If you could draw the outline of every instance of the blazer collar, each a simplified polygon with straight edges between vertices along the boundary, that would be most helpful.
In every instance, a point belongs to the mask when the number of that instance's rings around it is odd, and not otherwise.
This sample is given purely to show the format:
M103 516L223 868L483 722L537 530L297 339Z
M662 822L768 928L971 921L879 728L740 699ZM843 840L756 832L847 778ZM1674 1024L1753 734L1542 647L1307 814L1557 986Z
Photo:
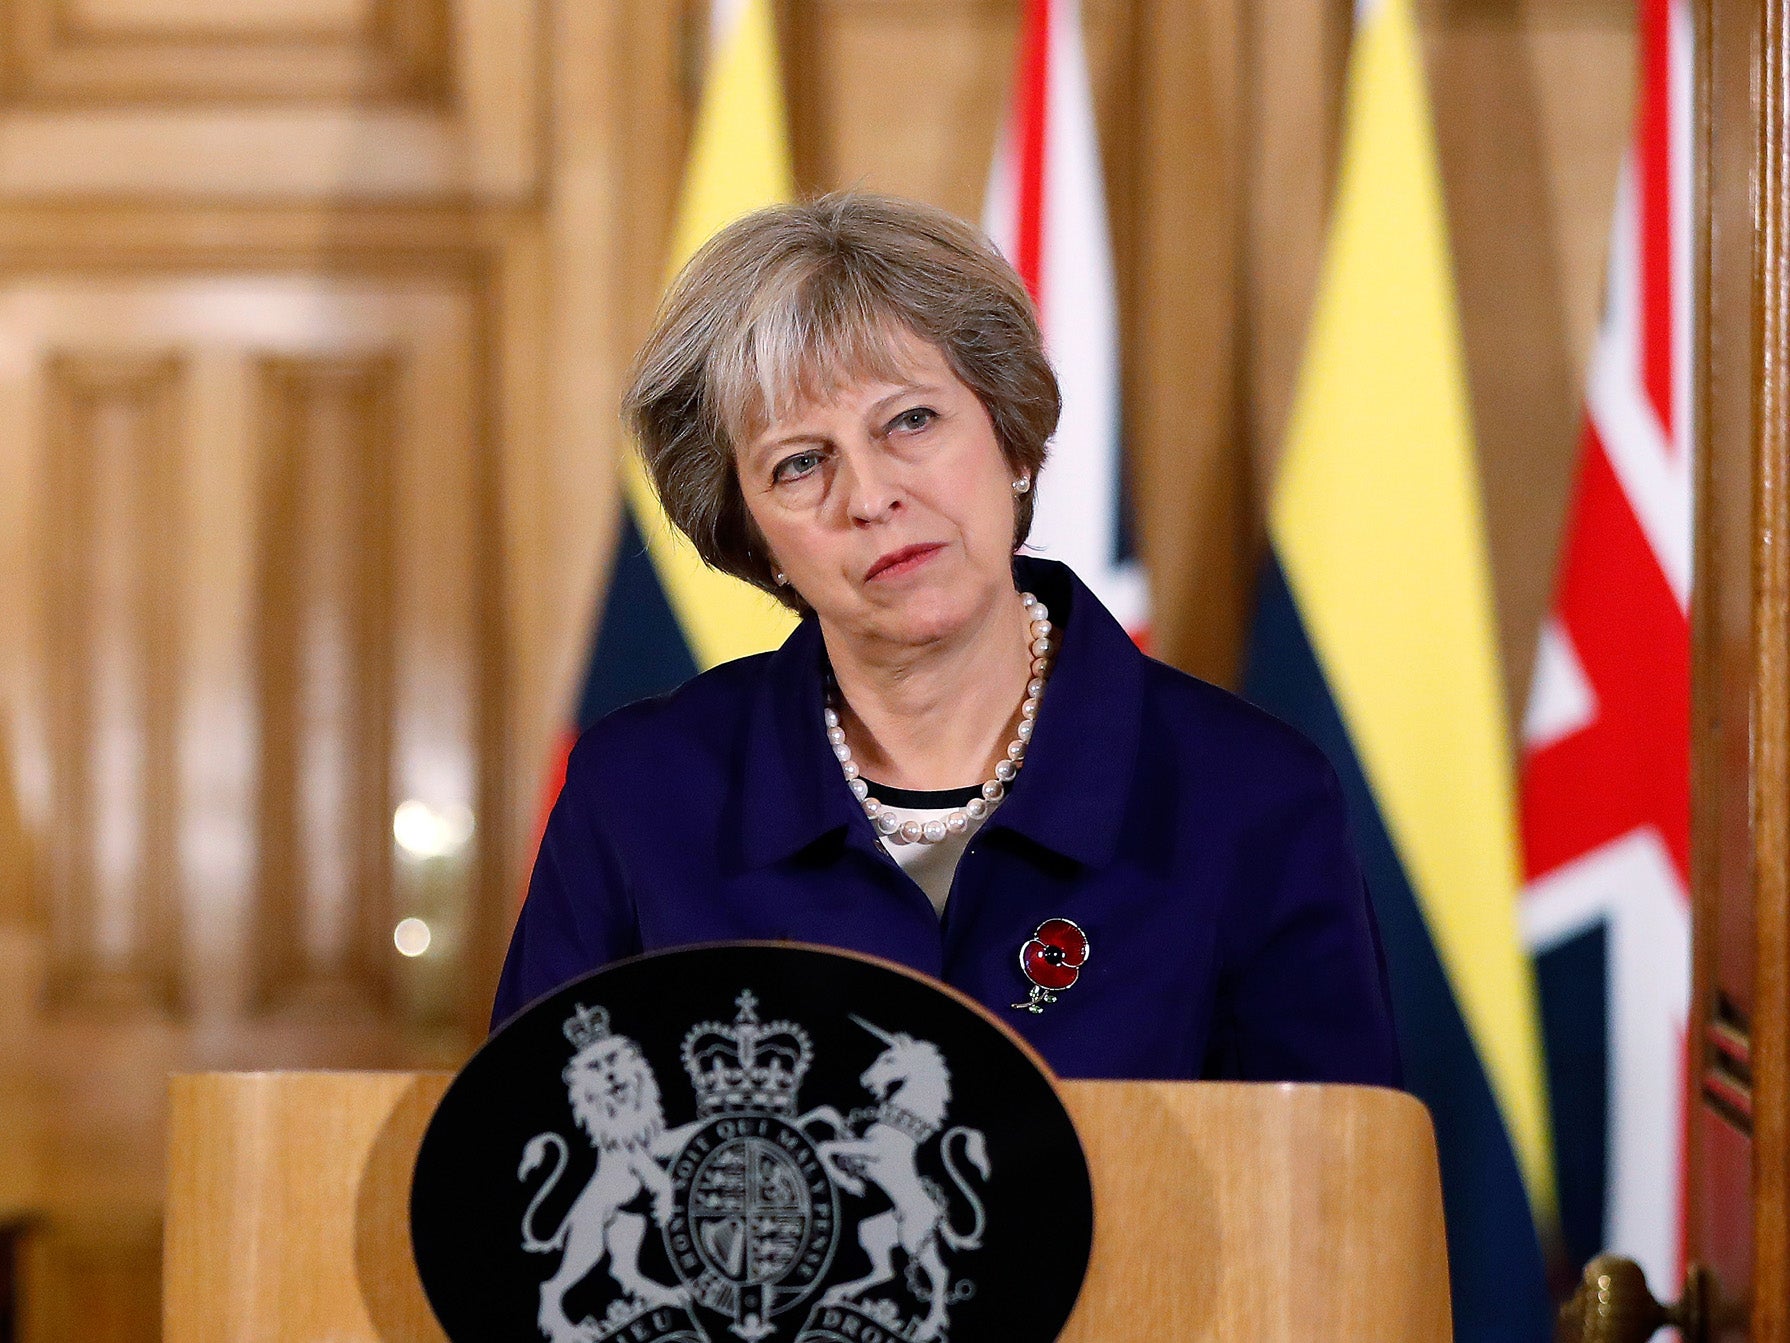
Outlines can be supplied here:
M1016 578L1048 606L1060 644L1024 764L1010 794L984 826L984 833L1004 830L1086 866L1106 866L1116 854L1134 776L1141 728L1145 657L1088 588L1064 564L1021 556L1015 560ZM834 832L843 832L848 844L874 851L878 843L856 800L845 786L825 736L823 715L825 652L817 621L809 616L768 659L749 706L740 779L739 852L748 869L775 864Z
M983 831L1010 830L1040 846L1089 867L1105 866L1114 859L1127 812L1140 743L1146 658L1092 592L1065 564L1021 556L1015 563L1019 582L1046 603L1059 645L1024 763L1008 798L996 809Z
M744 757L740 764L739 851L747 868L764 867L789 857L832 832L851 829L855 820L869 827L855 798L846 787L826 737L824 694L825 651L817 620L810 614L769 658L749 705Z

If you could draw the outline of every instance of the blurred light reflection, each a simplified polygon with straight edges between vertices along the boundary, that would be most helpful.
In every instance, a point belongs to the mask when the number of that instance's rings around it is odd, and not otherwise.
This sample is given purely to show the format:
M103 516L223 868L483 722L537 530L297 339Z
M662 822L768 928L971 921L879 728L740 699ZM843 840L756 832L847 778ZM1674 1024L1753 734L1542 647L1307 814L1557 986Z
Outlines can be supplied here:
M431 944L432 934L429 925L422 919L415 917L405 917L394 928L393 940L398 952L407 957L416 957L425 953Z
M395 841L407 854L420 859L439 857L454 853L466 844L475 829L472 811L464 806L453 806L440 811L417 799L408 799L399 805L394 813L392 828Z

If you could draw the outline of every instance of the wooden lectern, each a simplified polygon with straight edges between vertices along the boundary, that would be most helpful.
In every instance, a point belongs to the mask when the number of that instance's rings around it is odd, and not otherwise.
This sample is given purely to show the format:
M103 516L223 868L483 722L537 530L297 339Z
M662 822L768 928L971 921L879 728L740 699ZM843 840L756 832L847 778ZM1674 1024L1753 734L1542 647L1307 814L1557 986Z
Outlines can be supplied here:
M1084 1143L1095 1186L1094 1256L1064 1343L1172 1341L1439 1343L1450 1338L1449 1289L1438 1169L1429 1115L1407 1094L1370 1088L1279 1085L1066 1082L1061 1089ZM442 1339L417 1279L409 1250L408 1193L412 1162L431 1114L451 1079L446 1073L195 1074L173 1078L165 1301L166 1343L363 1343Z

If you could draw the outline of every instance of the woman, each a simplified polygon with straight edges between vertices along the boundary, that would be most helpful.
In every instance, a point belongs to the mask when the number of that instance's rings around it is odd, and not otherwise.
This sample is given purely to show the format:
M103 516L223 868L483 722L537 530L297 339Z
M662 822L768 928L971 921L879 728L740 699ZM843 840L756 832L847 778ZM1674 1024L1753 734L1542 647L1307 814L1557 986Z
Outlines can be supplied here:
M599 964L645 950L724 938L794 939L882 955L949 982L1006 1019L1064 1076L1398 1082L1383 963L1335 778L1319 751L1291 729L1224 692L1146 658L1070 570L1020 555L1060 398L1020 279L971 228L928 206L859 194L760 211L719 233L680 275L639 358L625 407L666 510L707 562L773 593L805 618L779 651L716 667L670 695L620 709L587 732L574 750L502 976L494 1020Z

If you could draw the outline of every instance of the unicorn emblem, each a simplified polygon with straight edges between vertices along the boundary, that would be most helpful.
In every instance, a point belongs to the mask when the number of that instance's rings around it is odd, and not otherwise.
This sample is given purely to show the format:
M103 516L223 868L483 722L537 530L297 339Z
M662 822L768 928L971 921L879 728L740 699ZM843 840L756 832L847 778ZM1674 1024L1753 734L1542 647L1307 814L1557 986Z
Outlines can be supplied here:
M918 1173L917 1150L940 1133L951 1097L950 1073L938 1046L903 1033L890 1033L854 1015L851 1020L887 1045L859 1080L878 1103L861 1135L819 1142L814 1150L840 1187L857 1196L864 1193L866 1180L882 1188L894 1207L859 1223L858 1238L872 1265L868 1275L830 1288L822 1302L833 1305L855 1298L895 1278L894 1251L898 1245L908 1256L908 1281L916 1296L927 1303L927 1315L912 1336L916 1343L936 1339L946 1326L948 1305L968 1294L972 1284L960 1281L954 1293L940 1251L941 1243L953 1251L978 1249L987 1223L984 1205L953 1158L953 1150L960 1151L985 1183L991 1173L985 1136L980 1130L954 1125L939 1138L941 1159L950 1178L970 1206L974 1222L966 1233L952 1227L947 1192Z

